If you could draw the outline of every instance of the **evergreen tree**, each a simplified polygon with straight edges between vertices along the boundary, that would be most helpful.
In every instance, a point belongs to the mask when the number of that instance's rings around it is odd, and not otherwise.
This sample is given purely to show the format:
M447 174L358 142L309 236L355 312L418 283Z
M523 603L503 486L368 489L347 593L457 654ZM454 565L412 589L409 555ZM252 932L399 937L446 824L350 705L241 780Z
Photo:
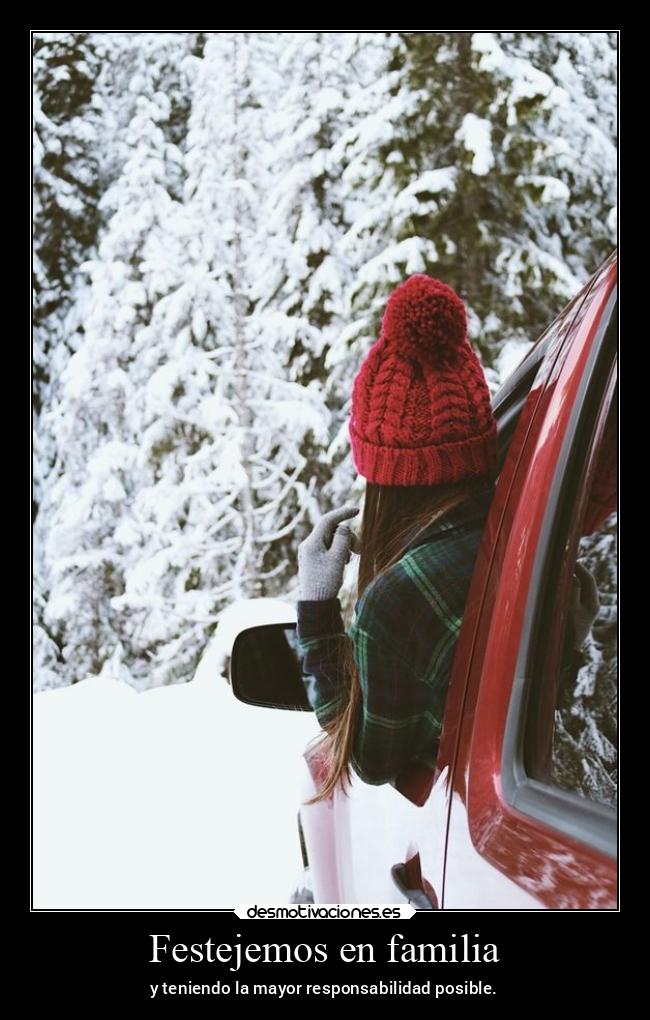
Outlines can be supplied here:
M536 67L549 76L553 84L538 120L538 130L542 144L536 152L533 172L528 179L529 202L538 209L537 232L553 240L555 253L564 261L581 285L617 243L616 221L617 181L617 38L616 32L561 32L557 33L532 33L526 39L518 39L525 56L532 55Z
M308 32L104 33L40 33L35 36L35 312L36 674L39 687L73 682L106 669L139 687L189 679L224 607L238 597L296 595L296 546L323 509L360 496L364 485L352 467L347 432L353 376L379 331L388 293L406 276L420 271L444 278L467 302L471 340L479 347L493 387L615 245L616 149L616 34L604 32Z
M353 309L383 308L387 291L406 275L419 271L441 276L460 292L470 309L470 335L490 367L505 340L532 341L575 293L616 242L611 229L615 188L614 53L607 33L527 33L411 32L387 34L386 70L370 86L367 118L373 127L359 121L356 141L348 149L350 190L366 199L346 238L347 248L362 265L353 298ZM571 53L574 47L599 55L590 65L586 56L579 71L581 90L573 88ZM594 177L597 162L605 181L590 192L584 180ZM568 160L574 140L579 140L579 150ZM562 215L571 206L571 217Z
M168 81L169 65L175 51L178 75L189 41L183 34L151 36L144 57L139 39L131 39L127 50L141 55L125 65L129 72L126 104L132 114L117 149L128 156L116 178L103 193L97 208L107 224L95 257L80 264L92 283L77 297L78 328L71 341L75 352L60 372L60 398L48 411L47 429L57 451L58 466L46 493L47 531L38 531L35 538L45 561L41 578L44 605L41 622L57 646L62 678L71 683L100 671L105 661L120 647L122 636L111 599L123 593L125 566L143 540L130 519L129 507L139 451L136 429L145 399L139 367L161 352L147 349L148 337L141 332L150 318L158 288L176 273L174 257L180 255L178 232L173 230L175 203L166 180L177 181L182 155L160 125L168 123L173 106L159 85ZM134 621L125 628L130 635L135 626Z
M90 34L45 32L33 35L33 429L33 517L35 525L34 560L34 646L38 683L44 687L58 684L62 658L56 634L44 619L48 598L43 537L49 522L39 514L49 484L58 471L59 454L50 426L50 415L60 399L60 377L75 347L74 335L79 322L80 292L84 282L78 266L95 246L99 222L97 206L99 195L97 156L102 111L94 93L101 62Z
M98 112L94 102L94 86L99 70L99 59L89 33L51 33L35 33L33 43L34 207L33 211L34 255L33 347L35 428L42 409L54 400L56 391L51 389L70 350L70 334L74 332L74 303L79 283L79 265L95 245L99 221L97 165ZM44 444L39 465L42 472L47 473L55 456Z
M345 225L339 164L333 157L333 145L340 133L347 89L346 40L342 33L303 32L278 34L266 43L275 48L276 79L268 82L259 99L264 111L258 143L258 159L266 168L265 182L259 193L255 241L246 271L251 282L252 320L278 354L282 376L315 394L325 394L329 408L320 428L307 433L299 451L305 466L300 478L310 478L317 498L304 504L304 522L268 552L272 558L294 557L297 541L307 533L318 514L328 508L327 485L343 416L336 389L332 387L334 366L328 359L337 340L346 327L344 300L349 281L347 263L338 249Z
M262 111L252 92L250 66L256 49L237 33L218 33L206 40L202 58L178 50L177 66L193 99L183 154L166 136L171 106L159 86L161 66L166 74L177 40L156 37L161 60L150 49L141 69L130 80L134 113L122 139L128 154L122 172L100 201L109 222L96 258L84 264L92 280L82 342L65 375L65 401L57 441L71 452L55 491L49 537L54 581L46 612L61 628L67 675L74 680L107 667L139 687L190 679L221 609L236 597L262 592L273 577L284 591L295 564L269 551L293 531L310 493L299 477L308 464L300 449L307 433L322 430L325 413L314 391L286 378L285 355L275 332L254 316L249 271L258 250L256 192L265 168L255 159ZM180 162L184 176L182 202L175 198Z
M369 70L343 112L344 127L333 149L333 160L341 164L347 227L339 246L352 280L344 301L348 322L325 359L336 366L335 393L349 393L359 362L378 335L388 293L406 276L420 271L440 277L456 288L467 304L470 338L480 352L493 390L615 245L616 143L616 40L613 33L474 33L456 32L361 33L358 38ZM353 476L344 433L328 489L335 499L347 496Z
M196 279L215 275L223 290L214 293L211 305L196 295L191 306L202 324L202 340L209 348L219 400L213 406L230 409L230 422L224 421L225 439L233 452L228 462L237 466L238 478L226 479L231 517L223 532L224 541L234 520L237 555L230 550L221 565L221 608L234 596L283 593L294 570L295 531L311 496L304 479L309 473L309 451L326 436L327 413L317 388L304 378L293 378L290 370L291 332L277 306L277 266L282 258L266 258L278 243L268 225L273 213L268 200L277 171L267 146L273 135L270 115L283 86L276 69L277 51L285 42L274 34L219 33L206 44L201 71L197 79L188 141L186 198L198 235L211 244L193 271Z

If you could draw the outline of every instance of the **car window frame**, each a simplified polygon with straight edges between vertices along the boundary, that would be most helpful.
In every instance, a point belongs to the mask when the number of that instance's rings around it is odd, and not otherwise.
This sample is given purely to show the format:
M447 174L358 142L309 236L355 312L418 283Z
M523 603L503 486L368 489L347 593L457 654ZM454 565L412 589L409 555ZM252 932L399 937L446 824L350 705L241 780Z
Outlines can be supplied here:
M617 809L547 784L528 775L524 762L527 710L532 685L537 680L532 664L548 599L544 583L550 557L557 555L557 535L565 533L565 500L572 487L570 477L576 445L584 441L585 420L594 423L601 415L603 400L617 361L617 286L610 295L596 333L571 415L550 489L534 561L516 667L505 727L501 765L502 790L505 801L516 810L614 859L617 852ZM598 392L598 411L594 420L592 393Z

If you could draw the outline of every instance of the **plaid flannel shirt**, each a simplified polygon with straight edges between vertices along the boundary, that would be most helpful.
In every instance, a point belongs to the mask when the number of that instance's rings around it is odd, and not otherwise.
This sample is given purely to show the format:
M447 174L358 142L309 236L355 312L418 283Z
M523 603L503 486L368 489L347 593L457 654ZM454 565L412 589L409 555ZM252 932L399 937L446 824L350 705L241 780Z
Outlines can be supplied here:
M453 509L414 538L399 561L369 584L355 605L355 617L349 632L344 629L339 598L317 601L300 600L297 604L297 638L307 696L323 729L343 705L338 661L343 642L351 641L362 690L362 712L351 761L354 770L366 782L373 784L391 783L414 762L434 768L453 660L475 561L494 489L490 482L474 499Z

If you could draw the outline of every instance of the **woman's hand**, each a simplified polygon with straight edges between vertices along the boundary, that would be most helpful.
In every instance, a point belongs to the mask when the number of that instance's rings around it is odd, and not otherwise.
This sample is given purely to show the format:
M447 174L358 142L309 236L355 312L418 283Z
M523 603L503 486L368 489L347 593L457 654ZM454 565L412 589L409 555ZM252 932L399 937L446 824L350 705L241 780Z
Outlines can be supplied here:
M574 643L574 649L580 650L589 633L600 608L600 603L595 579L589 571L580 561L576 561L574 575L572 581L571 608L571 617L573 625Z
M349 526L343 522L359 512L358 508L348 505L322 514L310 534L298 547L298 559L300 599L320 601L337 597L342 584L344 569L353 551L357 551L357 539Z

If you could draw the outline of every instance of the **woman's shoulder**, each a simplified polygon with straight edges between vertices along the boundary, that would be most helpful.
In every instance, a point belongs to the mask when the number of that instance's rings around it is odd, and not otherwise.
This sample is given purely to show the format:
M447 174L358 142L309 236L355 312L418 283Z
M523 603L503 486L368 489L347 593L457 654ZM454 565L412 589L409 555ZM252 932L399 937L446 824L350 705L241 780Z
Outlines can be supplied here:
M450 511L430 526L408 546L401 558L371 581L356 603L353 633L360 631L374 636L380 635L398 645L403 645L404 635L414 633L414 627L425 628L435 621L452 631L458 628L492 496L487 493Z
M370 638L382 643L386 649L392 648L396 650L401 647L400 638L421 601L421 597L409 574L400 561L388 568L371 580L355 604L351 635L356 640L361 637Z
M465 535L474 535L477 531L482 533L494 496L494 483L486 483L475 491L473 495L458 505L446 511L443 515L415 533L407 543L406 554L423 545L435 544L442 545L460 539Z
M458 588L458 582L447 552L443 560L441 546L429 544L413 549L371 581L357 601L352 629L353 637L361 634L403 651L403 643L406 636L412 634L415 625L429 631L433 616L455 615L448 611L449 597L447 592Z

